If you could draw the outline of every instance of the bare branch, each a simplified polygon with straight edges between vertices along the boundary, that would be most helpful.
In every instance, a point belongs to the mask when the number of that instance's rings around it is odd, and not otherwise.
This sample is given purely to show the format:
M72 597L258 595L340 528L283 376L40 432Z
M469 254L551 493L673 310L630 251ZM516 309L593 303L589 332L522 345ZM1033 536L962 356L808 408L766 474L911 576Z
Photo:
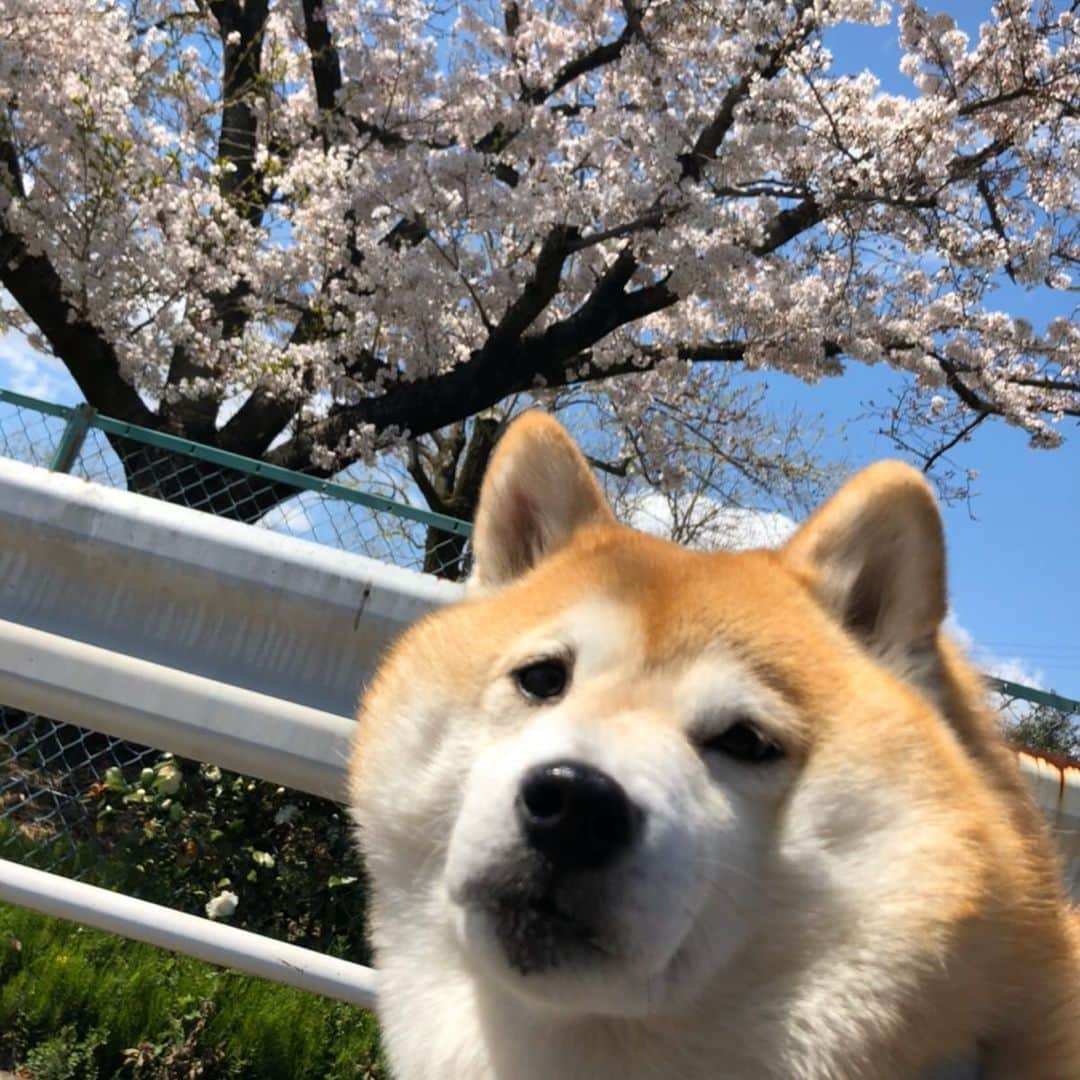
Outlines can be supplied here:
M967 424L954 436L945 442L932 453L924 459L922 469L923 473L929 473L937 462L959 444L969 438L972 433L989 417L989 413L983 412L975 415L973 419Z

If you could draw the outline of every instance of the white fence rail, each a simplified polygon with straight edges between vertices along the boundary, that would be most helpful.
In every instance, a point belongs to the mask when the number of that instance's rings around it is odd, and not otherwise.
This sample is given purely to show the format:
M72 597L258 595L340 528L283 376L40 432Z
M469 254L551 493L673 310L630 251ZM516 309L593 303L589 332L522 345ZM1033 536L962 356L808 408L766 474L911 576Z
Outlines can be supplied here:
M347 718L353 713L359 687L388 641L431 606L456 596L459 586L376 561L0 458L0 615L2 619L195 676Z
M457 594L458 586L371 560L0 458L0 704L212 764L319 796L341 800L354 702L379 653L409 622ZM374 1000L374 973L369 968L0 859L0 898L276 981L369 1007Z
M0 619L0 701L7 705L48 716L80 727L185 756L335 800L343 798L342 762L346 759L352 722L346 718L162 665L13 622Z
M374 1007L376 996L376 972L368 968L241 930L0 859L0 900L31 907L43 913L168 949L249 974L367 1008Z

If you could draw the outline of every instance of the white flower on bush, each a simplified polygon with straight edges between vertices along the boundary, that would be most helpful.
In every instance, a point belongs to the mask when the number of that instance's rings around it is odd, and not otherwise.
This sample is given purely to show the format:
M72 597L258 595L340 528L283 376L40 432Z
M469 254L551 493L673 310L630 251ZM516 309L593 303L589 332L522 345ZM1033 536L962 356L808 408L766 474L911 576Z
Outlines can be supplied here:
M104 781L106 787L113 791L125 791L127 787L122 771L119 767L113 766L106 770Z
M174 764L170 762L159 767L154 784L155 789L160 795L171 796L178 793L182 785L182 774L180 769Z
M236 911L238 904L238 896L233 892L225 890L206 903L206 913L209 919L223 919L231 917Z
M276 811L274 818L274 825L281 825L287 824L292 821L299 812L299 808L293 804L287 804Z

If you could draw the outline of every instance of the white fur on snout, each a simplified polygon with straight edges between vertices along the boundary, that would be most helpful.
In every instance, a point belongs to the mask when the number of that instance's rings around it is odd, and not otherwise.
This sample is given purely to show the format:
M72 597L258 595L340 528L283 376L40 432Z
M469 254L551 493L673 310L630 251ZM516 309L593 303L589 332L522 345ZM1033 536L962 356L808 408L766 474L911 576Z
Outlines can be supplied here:
M581 724L554 711L534 721L519 737L498 742L477 759L468 778L464 800L452 833L446 867L446 886L458 909L455 927L465 948L477 950L484 962L504 965L486 917L467 906L468 890L520 857L526 849L514 807L522 780L531 768L558 761L575 760L599 769L617 781L643 816L643 829L630 852L605 869L587 874L569 885L570 896L578 886L588 895L582 901L602 913L596 936L607 954L601 978L593 979L588 971L553 972L551 979L531 977L533 985L547 981L564 996L568 978L601 1010L606 1002L619 1012L648 1007L709 902L720 866L738 866L738 878L749 880L746 845L735 824L736 810L712 781L695 753L678 731L631 714L620 717L617 727ZM708 942L711 959L728 953L743 936L742 920L733 907L727 933L713 924Z

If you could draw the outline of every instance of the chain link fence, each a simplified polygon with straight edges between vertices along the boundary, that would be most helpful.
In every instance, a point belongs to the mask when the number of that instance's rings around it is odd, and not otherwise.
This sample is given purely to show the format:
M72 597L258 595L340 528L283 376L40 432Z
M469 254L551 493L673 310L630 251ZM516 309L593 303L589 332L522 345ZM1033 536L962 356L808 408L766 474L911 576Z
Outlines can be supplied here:
M470 524L340 483L326 481L102 416L85 406L69 408L0 389L0 455L73 475L110 487L122 489L408 568L457 580L468 572Z

